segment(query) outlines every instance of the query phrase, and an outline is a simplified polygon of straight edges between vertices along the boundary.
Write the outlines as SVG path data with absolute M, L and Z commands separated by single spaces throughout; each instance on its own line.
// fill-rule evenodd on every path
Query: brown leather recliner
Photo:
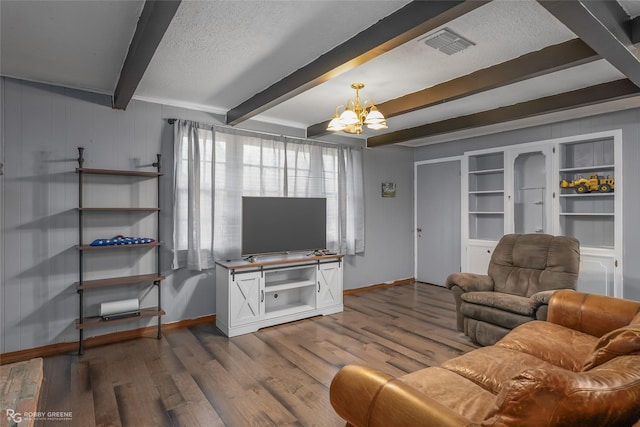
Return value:
M 446 278 L 446 286 L 452 291 L 456 304 L 458 330 L 462 331 L 475 342 L 484 346 L 494 344 L 516 326 L 534 320 L 546 320 L 549 298 L 557 289 L 576 289 L 580 258 L 579 242 L 575 238 L 542 234 L 509 234 L 502 237 L 492 254 L 487 275 L 481 275 L 469 273 L 453 273 Z

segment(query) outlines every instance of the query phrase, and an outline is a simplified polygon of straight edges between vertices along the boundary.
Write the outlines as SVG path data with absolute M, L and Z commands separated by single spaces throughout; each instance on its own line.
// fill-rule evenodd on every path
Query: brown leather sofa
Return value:
M 563 290 L 555 293 L 549 302 L 548 321 L 531 321 L 515 328 L 495 345 L 477 349 L 446 362 L 439 367 L 430 367 L 396 378 L 365 367 L 350 365 L 340 370 L 333 379 L 330 390 L 330 400 L 337 414 L 347 421 L 347 426 L 361 427 L 480 426 L 506 426 L 529 427 L 552 426 L 630 426 L 640 421 L 640 302 Z
M 513 328 L 529 321 L 546 319 L 548 302 L 552 294 L 559 289 L 575 289 L 578 277 L 580 258 L 579 242 L 572 237 L 537 234 L 509 234 L 502 237 L 493 251 L 486 275 L 467 273 L 455 273 L 448 276 L 445 284 L 452 292 L 456 305 L 458 330 L 462 331 L 476 343 L 484 346 L 494 344 Z

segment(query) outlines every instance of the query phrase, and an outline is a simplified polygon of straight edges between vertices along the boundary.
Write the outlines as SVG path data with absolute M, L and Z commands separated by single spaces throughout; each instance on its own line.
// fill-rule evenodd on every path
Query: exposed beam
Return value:
M 481 127 L 561 111 L 634 96 L 640 95 L 640 89 L 628 79 L 614 81 L 559 94 L 468 115 L 444 120 L 368 138 L 367 147 L 374 147 L 398 143 L 438 135 L 455 131 Z
M 582 0 L 538 0 L 540 4 L 602 57 L 608 61 L 636 85 L 640 87 L 640 59 L 632 52 L 631 31 L 631 21 L 617 1 L 597 0 L 586 1 Z
M 579 39 L 575 39 L 544 48 L 538 51 L 529 53 L 516 58 L 469 74 L 377 105 L 378 109 L 388 118 L 451 101 L 492 89 L 587 63 L 599 58 L 597 54 L 587 45 Z M 315 124 L 307 128 L 307 137 L 316 137 L 330 132 L 325 130 L 330 120 L 321 123 Z
M 640 43 L 640 16 L 637 16 L 631 20 L 631 43 L 636 44 Z
M 137 24 L 136 30 L 129 48 L 128 53 L 123 65 L 113 98 L 113 108 L 125 110 L 143 76 L 146 69 L 176 12 L 182 0 L 146 0 L 144 7 Z
M 358 66 L 392 49 L 475 9 L 487 3 L 487 0 L 475 1 L 476 0 L 458 1 L 443 0 L 445 1 L 414 1 L 376 23 L 323 55 L 235 107 L 227 112 L 226 124 L 235 125 L 326 81 Z

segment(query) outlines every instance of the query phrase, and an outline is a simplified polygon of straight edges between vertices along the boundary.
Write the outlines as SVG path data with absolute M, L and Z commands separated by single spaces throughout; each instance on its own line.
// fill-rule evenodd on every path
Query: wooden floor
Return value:
M 345 296 L 345 312 L 334 315 L 314 318 L 263 329 L 258 332 L 228 339 L 211 324 L 165 332 L 164 339 L 143 338 L 85 350 L 84 356 L 64 355 L 45 358 L 44 377 L 38 411 L 72 412 L 70 421 L 36 422 L 36 426 L 236 426 L 344 426 L 344 422 L 335 414 L 329 402 L 329 385 L 335 373 L 345 364 L 360 364 L 370 366 L 393 375 L 400 375 L 440 363 L 475 348 L 455 327 L 453 297 L 446 288 L 418 283 L 362 292 Z

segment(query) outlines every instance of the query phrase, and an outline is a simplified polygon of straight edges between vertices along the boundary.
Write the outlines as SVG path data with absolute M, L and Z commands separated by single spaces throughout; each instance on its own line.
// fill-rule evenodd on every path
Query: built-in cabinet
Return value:
M 463 212 L 462 233 L 462 270 L 485 275 L 493 249 L 502 235 L 509 233 L 544 233 L 576 237 L 581 243 L 581 261 L 578 289 L 585 292 L 622 297 L 622 220 L 622 174 L 621 170 L 622 140 L 621 130 L 605 132 L 503 147 L 499 149 L 477 151 L 465 153 L 462 169 L 462 208 Z M 585 179 L 592 179 L 587 185 L 578 185 Z
M 623 195 L 621 160 L 622 154 L 622 137 L 620 131 L 609 134 L 595 134 L 590 139 L 572 138 L 558 145 L 558 180 L 569 182 L 588 178 L 595 173 L 600 179 L 599 188 L 588 188 L 586 192 L 579 186 L 559 189 L 556 201 L 557 214 L 555 227 L 560 234 L 576 237 L 581 243 L 581 267 L 579 281 L 579 289 L 586 292 L 622 297 L 622 217 L 621 219 Z M 613 185 L 608 184 L 613 177 Z
M 503 152 L 492 152 L 464 157 L 466 161 L 464 165 L 467 169 L 467 180 L 462 182 L 469 184 L 466 190 L 468 205 L 468 215 L 464 217 L 468 219 L 468 238 L 476 240 L 496 240 L 502 236 L 505 225 L 505 161 Z
M 343 310 L 343 292 L 342 255 L 314 256 L 289 255 L 277 256 L 259 256 L 257 260 L 245 261 L 219 261 L 216 266 L 216 326 L 226 335 L 230 337 L 252 332 L 264 327 L 319 315 L 333 314 Z

